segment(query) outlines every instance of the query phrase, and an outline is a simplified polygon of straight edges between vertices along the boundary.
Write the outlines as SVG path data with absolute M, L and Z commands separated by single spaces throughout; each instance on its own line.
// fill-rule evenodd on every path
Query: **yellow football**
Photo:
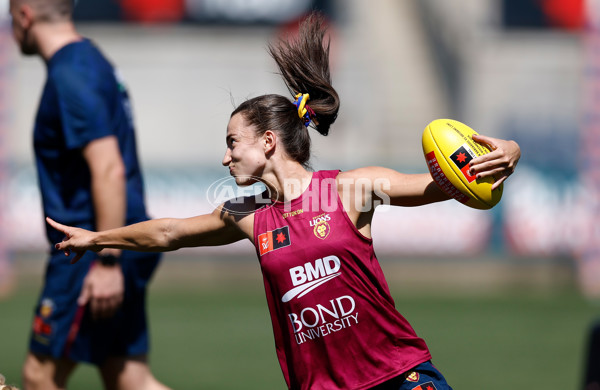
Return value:
M 490 177 L 479 179 L 469 173 L 469 164 L 471 160 L 479 156 L 489 153 L 489 149 L 473 140 L 472 135 L 477 133 L 468 126 L 455 120 L 447 119 L 438 119 L 433 121 L 425 128 L 422 138 L 422 146 L 428 168 L 434 180 L 443 191 L 451 197 L 470 207 L 478 209 L 489 209 L 495 206 L 501 199 L 503 190 L 502 184 L 494 190 L 491 189 L 495 179 Z

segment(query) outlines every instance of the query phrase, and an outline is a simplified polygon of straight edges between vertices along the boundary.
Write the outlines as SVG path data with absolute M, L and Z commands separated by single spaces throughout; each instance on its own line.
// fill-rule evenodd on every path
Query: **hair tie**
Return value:
M 298 110 L 298 114 L 299 118 L 304 118 L 304 124 L 307 128 L 311 122 L 311 118 L 315 116 L 314 112 L 306 103 L 309 98 L 309 93 L 301 94 L 303 93 L 298 93 L 295 97 L 294 103 Z

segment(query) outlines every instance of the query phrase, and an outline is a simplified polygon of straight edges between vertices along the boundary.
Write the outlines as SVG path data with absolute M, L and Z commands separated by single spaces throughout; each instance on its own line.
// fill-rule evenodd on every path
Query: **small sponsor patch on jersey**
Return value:
M 418 382 L 419 378 L 420 377 L 418 372 L 414 371 L 406 373 L 405 374 L 405 379 L 410 382 Z
M 423 384 L 417 386 L 411 389 L 412 390 L 437 390 L 436 386 L 433 384 L 434 383 L 430 381 Z
M 259 252 L 261 256 L 269 252 L 291 245 L 291 241 L 289 232 L 289 228 L 290 227 L 286 226 L 281 228 L 266 232 L 259 235 L 258 238 Z
M 285 219 L 296 216 L 304 213 L 303 209 L 299 209 L 297 210 L 296 210 L 282 214 L 282 217 Z

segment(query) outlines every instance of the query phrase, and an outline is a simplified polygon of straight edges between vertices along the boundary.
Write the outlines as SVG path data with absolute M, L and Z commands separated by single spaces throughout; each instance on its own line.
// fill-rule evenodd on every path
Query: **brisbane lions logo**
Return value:
M 327 222 L 332 218 L 327 214 L 323 214 L 316 217 L 315 216 L 311 222 L 310 220 L 310 224 L 313 228 L 313 231 L 316 237 L 323 239 L 327 238 L 331 230 L 330 226 Z

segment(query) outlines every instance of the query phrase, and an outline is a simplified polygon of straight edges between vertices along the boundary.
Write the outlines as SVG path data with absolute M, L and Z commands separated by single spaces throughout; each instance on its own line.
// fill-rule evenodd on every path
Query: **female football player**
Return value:
M 212 213 L 184 219 L 164 218 L 101 232 L 93 232 L 59 224 L 49 219 L 49 223 L 67 237 L 55 246 L 66 253 L 75 252 L 74 262 L 87 250 L 98 251 L 106 247 L 142 251 L 170 251 L 185 247 L 224 245 L 245 239 L 254 243 L 262 271 L 279 361 L 288 387 L 292 389 L 450 389 L 444 378 L 432 364 L 428 347 L 396 309 L 381 268 L 374 254 L 371 236 L 371 223 L 376 205 L 384 203 L 399 206 L 417 206 L 450 199 L 433 181 L 430 174 L 403 174 L 383 167 L 366 167 L 344 172 L 336 170 L 312 172 L 308 167 L 310 152 L 310 126 L 323 135 L 327 135 L 338 114 L 339 98 L 330 81 L 328 53 L 329 45 L 324 43 L 323 17 L 314 13 L 304 21 L 298 39 L 268 46 L 295 101 L 281 95 L 264 95 L 245 101 L 232 112 L 227 128 L 225 157 L 222 161 L 239 186 L 247 186 L 260 181 L 266 185 L 265 202 L 255 196 L 225 202 Z M 481 178 L 493 176 L 497 187 L 512 173 L 520 157 L 520 147 L 514 142 L 476 135 L 475 140 L 488 146 L 492 152 L 471 161 L 471 172 Z

